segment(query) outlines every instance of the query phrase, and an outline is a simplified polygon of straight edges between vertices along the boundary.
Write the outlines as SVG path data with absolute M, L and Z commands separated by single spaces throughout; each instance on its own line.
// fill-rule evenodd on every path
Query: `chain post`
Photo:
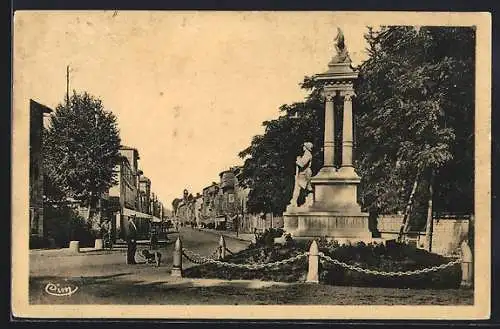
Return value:
M 182 277 L 182 252 L 183 254 L 182 242 L 179 235 L 175 243 L 173 255 L 173 264 L 171 274 L 171 276 L 178 277 Z
M 80 246 L 79 241 L 70 241 L 69 246 L 69 250 L 74 253 L 79 253 L 80 251 Z
M 219 245 L 219 252 L 220 252 L 219 256 L 219 260 L 221 260 L 225 259 L 226 253 L 226 243 L 223 235 L 220 236 Z
M 472 252 L 469 246 L 465 240 L 461 243 L 461 255 L 462 263 L 461 261 L 462 278 L 460 286 L 462 288 L 468 288 L 472 287 L 473 283 L 473 257 Z
M 309 250 L 308 268 L 307 279 L 306 277 L 306 282 L 311 283 L 319 283 L 319 249 L 316 240 L 313 240 Z

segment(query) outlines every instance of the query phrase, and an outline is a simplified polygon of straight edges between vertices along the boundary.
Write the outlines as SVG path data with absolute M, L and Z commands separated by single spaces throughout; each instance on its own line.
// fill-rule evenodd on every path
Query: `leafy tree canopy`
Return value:
M 48 197 L 60 197 L 62 192 L 66 197 L 71 197 L 82 202 L 82 204 L 91 205 L 99 195 L 106 191 L 112 186 L 117 183 L 114 170 L 119 158 L 120 138 L 115 115 L 111 112 L 104 110 L 101 100 L 96 98 L 85 92 L 81 94 L 74 92 L 68 103 L 60 104 L 56 107 L 55 112 L 51 115 L 49 124 L 44 134 L 43 144 L 44 160 L 44 169 L 50 185 L 55 188 L 48 191 Z M 50 196 L 50 191 L 54 192 Z
M 436 206 L 438 210 L 472 211 L 474 129 L 474 32 L 473 28 L 422 27 L 418 29 L 411 27 L 383 27 L 377 31 L 369 27 L 365 37 L 368 43 L 369 59 L 360 66 L 360 78 L 356 87 L 357 100 L 358 166 L 363 178 L 361 189 L 365 206 L 385 212 L 401 209 L 410 192 L 412 183 L 418 172 L 423 172 L 422 181 L 429 181 L 431 175 L 435 175 Z

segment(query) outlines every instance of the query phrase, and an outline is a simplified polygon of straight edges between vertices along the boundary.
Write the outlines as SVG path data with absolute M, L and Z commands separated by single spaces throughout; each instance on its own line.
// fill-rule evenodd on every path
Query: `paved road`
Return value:
M 29 299 L 31 304 L 136 304 L 140 305 L 179 304 L 316 304 L 383 304 L 387 305 L 404 304 L 452 305 L 461 304 L 471 304 L 473 300 L 473 290 L 416 290 L 372 288 L 339 287 L 323 285 L 313 285 L 300 283 L 292 284 L 237 280 L 227 281 L 222 280 L 177 278 L 170 276 L 172 261 L 173 245 L 171 244 L 160 249 L 166 261 L 158 268 L 147 264 L 125 265 L 126 255 L 125 250 L 91 252 L 71 255 L 64 251 L 31 251 L 30 256 L 30 274 Z M 211 232 L 202 232 L 188 228 L 183 228 L 180 233 L 184 242 L 184 247 L 205 256 L 210 256 L 218 244 L 219 236 Z M 45 291 L 50 283 L 64 287 L 78 287 L 77 291 L 69 296 L 52 296 Z M 243 250 L 249 243 L 227 237 L 226 242 L 228 248 L 234 251 Z M 194 265 L 184 261 L 184 268 Z M 177 236 L 173 234 L 169 237 L 174 241 Z
M 89 252 L 72 255 L 62 251 L 38 251 L 30 253 L 30 278 L 58 278 L 87 277 L 131 274 L 142 275 L 160 273 L 165 276 L 171 270 L 173 250 L 173 242 L 165 246 L 161 247 L 159 250 L 162 254 L 162 265 L 158 268 L 147 264 L 131 265 L 126 265 L 126 249 L 122 249 L 110 251 Z M 219 241 L 219 237 L 215 234 L 207 232 L 202 232 L 195 229 L 187 228 L 183 228 L 180 233 L 183 243 L 183 247 L 193 251 L 203 256 L 210 256 L 218 245 Z M 226 245 L 231 250 L 238 251 L 244 249 L 248 246 L 249 242 L 239 240 L 226 237 Z M 177 234 L 170 234 L 169 238 L 172 242 L 177 238 Z M 184 267 L 193 266 L 184 259 Z M 144 248 L 148 248 L 148 246 L 138 246 L 138 250 Z

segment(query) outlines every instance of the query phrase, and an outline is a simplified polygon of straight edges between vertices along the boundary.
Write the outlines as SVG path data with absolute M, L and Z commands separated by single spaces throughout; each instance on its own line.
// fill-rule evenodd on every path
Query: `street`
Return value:
M 132 266 L 126 265 L 126 249 L 123 248 L 111 251 L 103 251 L 88 253 L 82 253 L 75 255 L 54 251 L 40 251 L 30 253 L 30 276 L 34 277 L 53 276 L 61 278 L 86 276 L 105 275 L 109 275 L 124 272 L 145 273 L 166 272 L 170 271 L 172 263 L 173 245 L 178 234 L 169 234 L 170 243 L 158 250 L 162 253 L 162 263 L 159 269 L 144 265 Z M 180 233 L 183 243 L 183 247 L 195 252 L 203 256 L 210 256 L 218 245 L 219 241 L 219 236 L 213 233 L 204 232 L 189 228 L 183 228 Z M 226 238 L 226 244 L 229 249 L 237 251 L 245 249 L 249 242 L 242 241 L 230 238 Z M 138 244 L 137 249 L 138 250 L 150 247 L 146 245 L 142 246 Z M 192 265 L 186 261 L 184 264 L 185 267 Z M 85 257 L 90 254 L 92 257 Z
M 58 302 L 58 298 L 44 294 L 43 289 L 48 283 L 60 282 L 66 280 L 72 281 L 96 282 L 106 278 L 118 277 L 122 280 L 137 280 L 152 281 L 163 280 L 170 275 L 172 263 L 174 243 L 177 238 L 178 233 L 169 234 L 170 242 L 159 249 L 162 255 L 162 262 L 159 268 L 150 264 L 126 265 L 126 248 L 117 249 L 110 251 L 102 251 L 84 252 L 77 254 L 69 254 L 67 250 L 40 250 L 30 252 L 30 300 L 35 303 L 49 297 L 49 302 Z M 184 228 L 180 231 L 183 247 L 204 256 L 211 256 L 219 243 L 219 235 L 209 232 L 205 232 L 189 228 Z M 228 237 L 226 241 L 226 247 L 236 252 L 245 248 L 250 243 Z M 183 258 L 183 269 L 194 265 Z M 138 245 L 137 251 L 150 247 L 146 245 Z M 79 289 L 85 290 L 84 286 Z
M 31 251 L 30 256 L 30 303 L 35 304 L 137 304 L 141 305 L 154 304 L 230 304 L 234 305 L 285 304 L 321 304 L 344 305 L 352 304 L 391 305 L 401 304 L 428 305 L 446 305 L 471 304 L 473 300 L 473 290 L 425 290 L 343 287 L 318 284 L 265 282 L 254 280 L 232 280 L 176 278 L 170 276 L 172 262 L 173 242 L 160 249 L 163 256 L 163 262 L 159 268 L 149 264 L 125 265 L 126 250 L 100 251 L 88 252 L 72 255 L 62 250 Z M 183 247 L 204 256 L 210 256 L 218 245 L 219 235 L 184 227 L 180 233 L 183 240 Z M 74 293 L 68 296 L 51 296 L 46 290 L 48 283 L 62 287 L 79 287 Z M 235 251 L 244 250 L 249 243 L 226 236 L 226 246 Z M 183 258 L 183 269 L 194 265 Z M 169 236 L 172 242 L 177 238 L 177 233 Z M 138 249 L 148 247 L 138 245 Z

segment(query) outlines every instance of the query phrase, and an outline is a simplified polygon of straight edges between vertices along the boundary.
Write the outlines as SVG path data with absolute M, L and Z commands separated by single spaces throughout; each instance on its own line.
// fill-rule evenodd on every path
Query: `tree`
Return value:
M 473 28 L 435 27 L 382 27 L 378 32 L 370 27 L 365 37 L 368 42 L 369 59 L 360 66 L 360 78 L 356 87 L 358 128 L 358 167 L 362 173 L 361 189 L 365 206 L 379 212 L 390 212 L 403 209 L 412 189 L 418 181 L 412 213 L 416 220 L 412 223 L 413 228 L 420 229 L 428 222 L 428 205 L 432 205 L 436 211 L 458 211 L 469 212 L 473 210 L 473 186 L 474 114 L 474 60 L 475 34 Z M 434 195 L 434 203 L 428 201 L 430 194 Z
M 179 205 L 182 201 L 182 199 L 180 198 L 175 198 L 174 200 L 173 198 L 171 205 L 172 203 L 173 214 L 175 215 L 177 214 L 177 210 Z
M 74 92 L 68 102 L 58 105 L 50 118 L 49 124 L 44 135 L 43 145 L 44 159 L 44 169 L 49 179 L 48 184 L 54 186 L 66 196 L 76 199 L 84 206 L 88 206 L 90 218 L 91 209 L 99 203 L 102 194 L 112 186 L 117 183 L 114 170 L 119 158 L 120 138 L 115 115 L 111 112 L 105 111 L 101 101 L 85 92 L 81 95 Z
M 323 156 L 322 152 L 324 115 L 322 101 L 318 90 L 314 90 L 305 101 L 281 106 L 280 111 L 281 115 L 278 119 L 262 122 L 266 133 L 254 137 L 250 146 L 239 153 L 240 158 L 245 159 L 241 175 L 241 185 L 250 188 L 247 204 L 250 213 L 266 213 L 281 214 L 286 208 L 292 195 L 295 171 L 295 160 L 302 150 L 302 143 L 309 141 L 314 144 L 312 169 L 314 174 L 321 168 Z M 312 89 L 311 79 L 306 77 L 302 85 L 303 88 Z

